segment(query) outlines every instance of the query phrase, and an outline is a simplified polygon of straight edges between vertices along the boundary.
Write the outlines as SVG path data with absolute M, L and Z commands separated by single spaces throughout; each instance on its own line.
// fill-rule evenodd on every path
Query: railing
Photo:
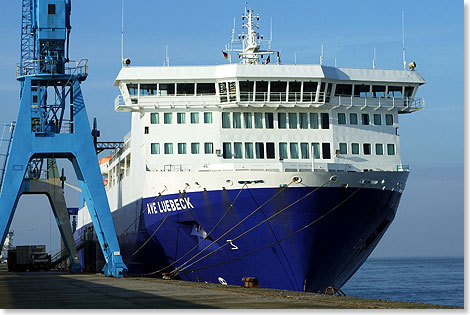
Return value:
M 333 105 L 343 106 L 350 107 L 374 107 L 378 108 L 383 107 L 396 108 L 394 107 L 402 108 L 404 107 L 403 111 L 407 110 L 412 111 L 424 108 L 425 105 L 424 98 L 415 99 L 409 98 L 370 98 L 347 96 L 343 96 L 338 96 L 330 97 L 329 103 Z
M 86 76 L 88 73 L 88 59 L 83 59 L 79 61 L 71 61 L 64 63 L 59 63 L 54 60 L 27 60 L 17 64 L 16 69 L 16 78 L 28 75 L 58 75 L 62 74 L 69 75 L 75 75 Z
M 408 165 L 397 165 L 396 168 L 397 171 L 400 172 L 409 172 L 410 170 L 410 166 Z

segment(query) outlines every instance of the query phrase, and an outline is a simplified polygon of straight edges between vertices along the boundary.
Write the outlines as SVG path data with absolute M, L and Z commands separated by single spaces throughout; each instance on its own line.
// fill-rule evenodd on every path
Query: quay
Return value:
M 211 309 L 215 308 L 230 309 L 427 309 L 458 308 L 447 306 L 369 299 L 341 296 L 332 296 L 310 293 L 258 288 L 247 288 L 235 286 L 181 281 L 177 280 L 165 280 L 153 278 L 129 277 L 122 278 L 106 277 L 100 274 L 73 274 L 61 272 L 15 272 L 0 271 L 0 304 L 2 309 L 146 309 Z

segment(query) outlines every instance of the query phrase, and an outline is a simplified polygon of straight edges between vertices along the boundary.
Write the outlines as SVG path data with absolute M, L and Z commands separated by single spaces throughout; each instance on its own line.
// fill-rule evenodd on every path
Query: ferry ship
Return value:
M 115 111 L 131 112 L 132 125 L 122 148 L 109 157 L 101 159 L 100 165 L 124 260 L 131 274 L 236 285 L 242 285 L 242 277 L 256 277 L 260 287 L 323 293 L 328 287 L 341 288 L 369 256 L 394 219 L 409 173 L 409 166 L 403 165 L 400 155 L 399 117 L 424 108 L 424 99 L 416 97 L 418 87 L 426 82 L 411 63 L 409 69 L 390 70 L 346 68 L 321 65 L 283 65 L 278 52 L 260 47 L 263 41 L 254 11 L 245 9 L 243 16 L 243 32 L 222 52 L 228 64 L 207 66 L 133 66 L 126 60 L 114 83 L 122 92 L 115 100 Z M 78 214 L 78 225 L 75 237 L 93 238 L 93 227 L 85 204 Z M 100 269 L 100 246 L 92 255 Z M 81 250 L 82 263 L 86 262 L 87 248 Z M 231 57 L 237 57 L 237 63 L 232 63 Z

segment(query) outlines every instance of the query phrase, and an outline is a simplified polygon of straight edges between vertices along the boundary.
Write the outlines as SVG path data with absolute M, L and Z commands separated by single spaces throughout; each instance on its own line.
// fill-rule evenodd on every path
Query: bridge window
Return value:
M 268 83 L 267 81 L 257 81 L 256 84 L 256 92 L 255 99 L 256 101 L 265 102 L 267 101 Z
M 273 102 L 279 102 L 286 101 L 287 82 L 283 81 L 273 81 L 271 82 L 270 95 L 270 101 Z
M 215 85 L 214 83 L 197 83 L 196 85 L 197 95 L 214 95 L 216 94 Z
M 272 142 L 267 142 L 266 145 L 266 153 L 267 159 L 275 159 L 275 144 Z
M 211 124 L 213 121 L 212 112 L 204 112 L 204 123 L 207 124 Z
M 315 100 L 318 83 L 319 82 L 314 82 L 308 81 L 303 83 L 303 102 L 314 102 Z
M 297 119 L 297 113 L 290 113 L 288 114 L 289 122 L 289 129 L 297 129 L 298 122 Z
M 158 143 L 151 143 L 151 154 L 160 154 L 160 144 Z
M 227 102 L 228 98 L 227 97 L 227 89 L 226 82 L 221 82 L 217 85 L 219 85 L 219 91 L 220 101 L 223 102 Z
M 281 129 L 286 129 L 287 127 L 287 114 L 285 113 L 278 113 L 278 128 Z
M 204 143 L 204 153 L 207 154 L 213 154 L 213 143 Z
M 349 118 L 350 116 L 350 124 L 353 125 L 357 125 L 358 123 L 358 117 L 356 113 L 350 113 Z
M 361 115 L 362 119 L 362 125 L 369 125 L 370 123 L 370 119 L 369 114 L 363 114 Z
M 131 96 L 138 95 L 138 84 L 127 84 L 127 88 L 129 93 Z
M 199 154 L 200 152 L 200 144 L 198 143 L 191 143 L 191 154 Z
M 241 113 L 239 112 L 234 112 L 233 115 L 233 128 L 239 129 L 240 127 L 241 129 Z
M 385 96 L 386 87 L 384 86 L 379 86 L 373 85 L 372 88 L 372 96 L 375 98 L 384 98 Z
M 229 101 L 236 101 L 236 82 L 228 82 L 229 92 Z
M 339 143 L 339 148 L 340 154 L 347 154 L 347 144 L 345 143 Z
M 264 159 L 264 143 L 260 142 L 256 142 L 255 145 L 255 149 L 256 159 Z
M 262 129 L 263 127 L 263 113 L 259 112 L 255 112 L 254 114 L 255 126 L 256 129 Z
M 313 155 L 315 159 L 320 159 L 320 144 L 318 143 L 312 143 L 313 151 Z
M 321 119 L 321 128 L 324 129 L 329 129 L 329 114 L 327 113 L 321 113 L 320 117 Z
M 388 155 L 395 155 L 395 145 L 393 144 L 387 144 L 387 151 Z
M 140 84 L 140 95 L 144 96 L 149 95 L 157 95 L 157 84 Z
M 363 146 L 363 151 L 364 155 L 370 155 L 371 153 L 371 144 L 369 143 L 364 143 Z
M 151 113 L 150 116 L 150 123 L 153 124 L 159 124 L 159 113 Z
M 186 122 L 186 113 L 177 113 L 177 124 L 185 124 Z
M 245 145 L 245 159 L 252 159 L 254 158 L 253 151 L 253 143 L 251 142 L 246 142 Z
M 194 83 L 177 83 L 177 96 L 193 96 L 194 94 L 195 89 L 194 88 Z
M 191 113 L 190 114 L 190 120 L 191 124 L 199 124 L 199 113 L 197 112 L 193 112 Z
M 164 154 L 173 154 L 173 143 L 164 143 Z
M 172 124 L 172 113 L 164 113 L 164 124 Z
M 228 112 L 223 112 L 222 115 L 222 128 L 230 128 L 230 113 Z
M 346 124 L 346 117 L 345 113 L 338 113 L 338 124 Z
M 388 97 L 393 98 L 402 98 L 402 87 L 400 86 L 388 86 Z
M 285 142 L 280 142 L 279 145 L 279 149 L 280 159 L 286 159 L 288 158 L 287 143 Z
M 366 85 L 362 84 L 363 85 L 354 85 L 354 96 L 357 97 L 364 97 L 362 98 L 370 97 L 370 85 Z
M 274 114 L 272 113 L 265 113 L 265 120 L 266 128 L 269 129 L 273 129 L 274 127 Z
M 175 94 L 175 83 L 160 83 L 159 86 L 159 91 L 158 95 L 161 96 L 174 96 Z
M 374 114 L 374 125 L 382 125 L 381 114 Z
M 387 114 L 385 115 L 386 125 L 393 125 L 393 115 L 391 114 Z
M 352 94 L 352 85 L 350 84 L 337 84 L 336 87 L 335 92 L 335 96 L 351 96 Z
M 329 159 L 331 158 L 330 143 L 322 143 L 322 147 L 323 159 Z
M 56 13 L 56 5 L 54 4 L 48 4 L 48 14 L 51 15 L 55 15 Z
M 309 144 L 307 143 L 300 143 L 301 157 L 303 159 L 307 159 L 311 158 L 308 156 L 310 155 Z
M 301 82 L 297 82 L 293 81 L 295 82 L 289 82 L 289 90 L 288 101 L 291 102 L 300 102 L 301 100 Z
M 224 142 L 223 145 L 223 158 L 226 159 L 230 159 L 232 158 L 232 154 L 231 143 L 227 142 Z
M 243 157 L 242 147 L 242 143 L 240 142 L 235 142 L 234 145 L 234 158 L 237 159 L 242 159 Z
M 246 112 L 245 112 L 243 116 L 244 116 L 244 126 L 246 129 L 250 129 L 253 128 L 252 115 L 252 113 Z
M 318 117 L 318 113 L 310 113 L 310 128 L 313 129 L 317 129 L 319 128 L 319 124 L 318 122 L 319 118 Z
M 290 143 L 290 155 L 291 159 L 298 159 L 299 157 L 299 150 L 298 143 Z
M 405 87 L 405 92 L 404 97 L 407 98 L 411 98 L 413 94 L 414 88 L 415 87 Z
M 240 101 L 253 101 L 253 95 L 254 85 L 254 81 L 241 81 L 239 82 L 240 94 Z
M 352 143 L 351 146 L 351 150 L 352 154 L 356 155 L 359 154 L 359 144 L 357 143 Z
M 308 117 L 307 113 L 300 113 L 299 115 L 300 129 L 308 129 Z
M 382 144 L 376 143 L 378 144 L 375 144 L 376 155 L 383 155 L 383 144 Z

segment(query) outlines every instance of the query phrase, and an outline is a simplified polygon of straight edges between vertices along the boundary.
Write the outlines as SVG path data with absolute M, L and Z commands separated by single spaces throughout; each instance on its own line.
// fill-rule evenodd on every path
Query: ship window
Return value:
M 300 113 L 299 115 L 300 129 L 308 129 L 308 117 L 307 113 Z
M 224 142 L 223 145 L 223 158 L 226 159 L 231 159 L 232 157 L 231 147 L 231 143 L 227 142 Z
M 329 114 L 327 113 L 321 113 L 320 117 L 321 119 L 321 128 L 324 129 L 329 129 Z
M 256 84 L 256 91 L 255 100 L 258 101 L 265 102 L 267 101 L 268 83 L 267 81 L 257 81 Z
M 186 113 L 177 113 L 177 124 L 185 124 L 186 122 Z
M 222 115 L 222 128 L 230 128 L 230 113 L 228 112 L 223 112 Z
M 149 128 L 150 127 L 146 126 L 144 128 L 144 134 L 149 134 Z
M 374 114 L 374 125 L 382 125 L 381 114 Z
M 226 82 L 221 82 L 217 85 L 219 85 L 219 91 L 220 101 L 223 102 L 227 102 L 227 89 Z
M 245 159 L 252 159 L 254 158 L 253 151 L 253 143 L 251 142 L 246 142 L 245 145 Z
M 330 143 L 322 143 L 322 149 L 323 159 L 330 159 L 331 157 L 330 147 Z
M 138 85 L 136 84 L 127 84 L 127 88 L 129 93 L 131 96 L 138 95 Z
M 405 92 L 404 97 L 407 98 L 411 98 L 413 94 L 414 88 L 415 87 L 405 87 Z
M 233 128 L 239 129 L 240 127 L 241 129 L 241 113 L 239 112 L 234 112 L 233 115 Z
M 273 81 L 271 82 L 270 95 L 270 101 L 273 102 L 285 101 L 286 99 L 287 82 L 283 81 Z
M 178 154 L 186 154 L 187 152 L 187 147 L 186 143 L 178 143 Z
M 347 154 L 347 144 L 345 143 L 339 143 L 339 148 L 340 154 Z
M 311 158 L 308 156 L 310 155 L 309 144 L 307 143 L 300 143 L 301 154 L 301 158 L 303 159 L 307 159 Z
M 318 117 L 318 113 L 310 113 L 310 128 L 313 129 L 317 129 L 319 128 Z
M 199 154 L 200 152 L 200 144 L 198 143 L 191 143 L 191 154 Z
M 388 86 L 388 97 L 393 98 L 402 98 L 402 87 L 400 86 Z
M 255 145 L 255 150 L 256 158 L 259 159 L 264 159 L 264 143 L 260 142 L 256 142 Z
M 151 154 L 160 154 L 160 144 L 158 143 L 151 143 Z
M 253 101 L 253 95 L 254 85 L 254 81 L 241 81 L 239 82 L 240 94 L 240 101 Z
M 211 124 L 213 121 L 212 116 L 212 112 L 204 112 L 204 123 L 207 124 Z
M 297 113 L 288 113 L 289 127 L 289 129 L 297 129 L 298 122 L 297 119 Z
M 156 95 L 157 93 L 157 84 L 140 84 L 140 95 L 144 96 L 149 95 Z
M 159 86 L 159 96 L 174 96 L 175 94 L 175 83 L 160 83 Z
M 242 143 L 240 142 L 235 142 L 234 145 L 234 158 L 237 159 L 242 159 L 243 157 L 242 147 Z
M 323 102 L 324 100 L 325 91 L 325 87 L 326 83 L 324 82 L 322 82 L 320 86 L 319 102 Z
M 244 114 L 244 127 L 247 129 L 249 129 L 253 128 L 252 115 L 252 113 L 247 112 L 245 113 Z
M 273 129 L 274 127 L 274 114 L 272 113 L 265 113 L 265 118 L 266 128 L 269 129 Z
M 150 116 L 150 123 L 153 124 L 159 124 L 159 113 L 151 113 Z
M 173 143 L 165 143 L 164 146 L 164 154 L 173 154 Z
M 301 82 L 289 82 L 289 90 L 288 101 L 291 102 L 299 102 L 301 99 Z
M 197 83 L 196 85 L 197 95 L 215 95 L 216 93 L 215 88 L 215 84 L 213 83 Z
M 208 142 L 204 143 L 204 153 L 207 154 L 213 154 L 213 143 L 206 143 Z
M 350 113 L 349 118 L 350 116 L 350 124 L 353 125 L 357 125 L 358 123 L 358 117 L 356 113 Z
M 372 88 L 372 96 L 375 98 L 384 98 L 385 96 L 386 87 L 384 86 L 379 86 L 373 85 Z
M 298 159 L 299 157 L 299 150 L 298 143 L 290 143 L 290 155 L 291 159 Z
M 51 15 L 55 15 L 56 13 L 56 5 L 54 4 L 48 4 L 48 14 Z
M 366 85 L 362 84 L 363 85 L 354 85 L 354 96 L 357 97 L 362 97 L 367 98 L 365 97 L 370 97 L 370 85 Z
M 287 143 L 283 142 L 279 143 L 279 149 L 280 159 L 286 159 L 288 158 Z
M 378 143 L 375 145 L 376 155 L 383 155 L 383 144 L 378 144 Z
M 287 114 L 285 113 L 278 113 L 278 128 L 281 129 L 286 129 L 287 127 Z
M 352 154 L 357 154 L 355 155 L 359 154 L 359 144 L 357 143 L 352 143 L 351 146 L 351 150 Z
M 362 125 L 369 125 L 370 123 L 370 119 L 369 114 L 363 114 L 361 115 L 362 119 Z
M 337 84 L 336 87 L 335 92 L 335 96 L 351 96 L 352 94 L 352 85 L 350 84 Z
M 345 113 L 338 113 L 338 124 L 346 124 L 346 117 Z
M 236 101 L 236 82 L 228 82 L 229 92 L 229 101 Z
M 266 145 L 266 155 L 267 159 L 275 159 L 275 143 L 271 142 L 267 142 Z
M 320 159 L 320 144 L 318 143 L 312 143 L 313 150 L 313 154 L 315 159 Z
M 371 153 L 371 144 L 369 143 L 364 143 L 363 146 L 363 151 L 364 155 L 370 155 Z
M 393 144 L 387 144 L 387 151 L 388 155 L 395 155 L 395 145 Z
M 194 83 L 178 83 L 176 84 L 177 90 L 177 95 L 180 96 L 190 96 L 194 95 Z
M 194 112 L 190 113 L 190 120 L 191 124 L 198 124 L 199 122 L 199 113 L 197 112 Z
M 263 128 L 263 114 L 260 112 L 255 112 L 254 115 L 255 124 L 255 128 L 259 129 Z
M 385 115 L 386 125 L 393 125 L 393 115 L 391 114 L 387 114 Z
M 315 100 L 318 83 L 319 82 L 312 82 L 308 81 L 303 83 L 303 102 L 314 102 Z
M 164 124 L 172 124 L 172 113 L 164 113 Z

